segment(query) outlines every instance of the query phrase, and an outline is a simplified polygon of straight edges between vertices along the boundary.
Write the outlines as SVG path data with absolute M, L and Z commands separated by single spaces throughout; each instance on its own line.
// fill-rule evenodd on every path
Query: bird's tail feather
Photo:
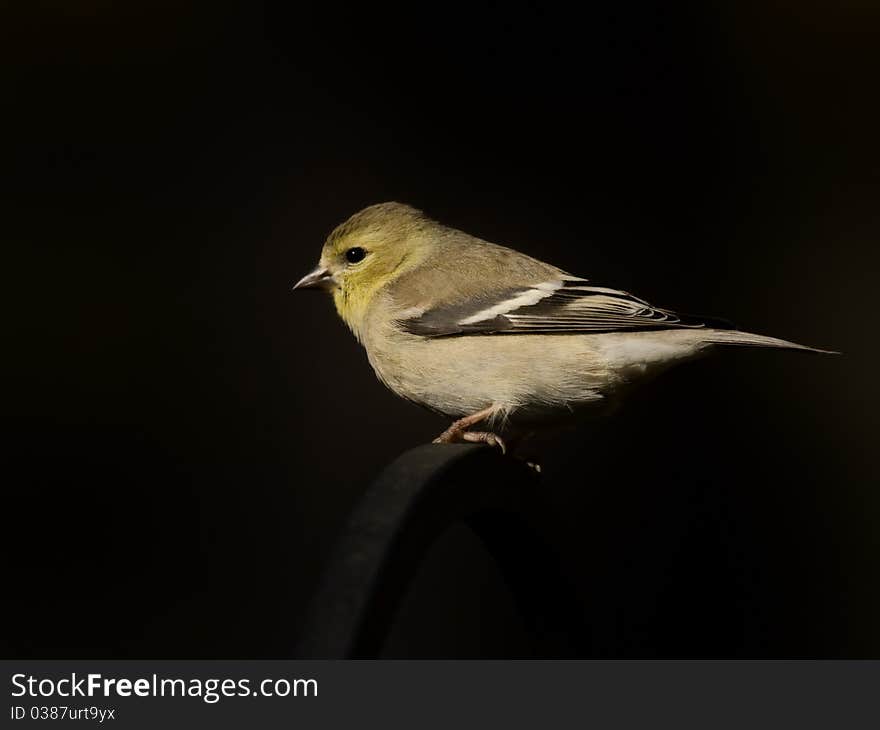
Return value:
M 758 347 L 765 347 L 796 350 L 825 354 L 840 354 L 835 351 L 826 350 L 810 347 L 781 339 L 772 337 L 734 330 L 712 330 L 705 333 L 705 342 L 713 344 Z

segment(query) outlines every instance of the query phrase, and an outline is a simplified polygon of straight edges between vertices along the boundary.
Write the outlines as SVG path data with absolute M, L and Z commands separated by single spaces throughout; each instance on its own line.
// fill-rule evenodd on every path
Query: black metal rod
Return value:
M 565 575 L 550 538 L 540 519 L 540 493 L 537 476 L 525 465 L 485 447 L 469 445 L 423 445 L 406 452 L 387 467 L 366 492 L 353 513 L 326 568 L 302 630 L 296 654 L 302 658 L 362 658 L 378 656 L 391 629 L 398 609 L 416 572 L 432 545 L 448 528 L 460 522 L 470 526 L 494 558 L 533 639 L 534 656 L 576 656 L 584 653 L 587 634 L 582 606 Z

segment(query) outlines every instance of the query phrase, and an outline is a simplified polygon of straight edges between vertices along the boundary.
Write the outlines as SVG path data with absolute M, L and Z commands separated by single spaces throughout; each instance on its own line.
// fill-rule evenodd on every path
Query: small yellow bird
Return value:
M 741 345 L 825 352 L 775 338 L 735 330 L 725 323 L 687 316 L 656 307 L 624 291 L 598 286 L 519 252 L 477 238 L 436 222 L 411 206 L 390 201 L 365 208 L 337 227 L 326 239 L 317 268 L 294 285 L 293 289 L 322 288 L 332 292 L 338 313 L 364 347 L 378 378 L 397 395 L 455 420 L 434 442 L 481 442 L 506 448 L 500 434 L 524 432 L 583 410 L 611 402 L 635 382 L 668 366 L 694 357 L 714 345 Z M 468 430 L 483 423 L 483 430 Z

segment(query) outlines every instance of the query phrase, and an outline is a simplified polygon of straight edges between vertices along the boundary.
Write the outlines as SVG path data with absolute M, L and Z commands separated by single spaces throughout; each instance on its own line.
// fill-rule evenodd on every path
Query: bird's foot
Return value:
M 461 434 L 461 439 L 466 442 L 479 443 L 483 443 L 490 447 L 498 447 L 502 454 L 506 454 L 506 446 L 503 440 L 497 434 L 490 432 L 478 432 L 466 431 Z
M 491 447 L 498 447 L 504 455 L 506 452 L 506 445 L 499 435 L 489 432 L 464 431 L 450 428 L 445 431 L 438 437 L 432 443 L 458 443 L 462 442 L 481 443 Z

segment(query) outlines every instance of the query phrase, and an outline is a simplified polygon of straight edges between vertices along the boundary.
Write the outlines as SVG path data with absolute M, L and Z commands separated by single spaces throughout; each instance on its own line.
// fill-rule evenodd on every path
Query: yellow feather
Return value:
M 370 305 L 379 290 L 398 276 L 401 270 L 397 269 L 384 275 L 372 277 L 368 280 L 344 281 L 337 287 L 333 293 L 334 302 L 338 313 L 360 342 L 361 338 L 360 331 Z

